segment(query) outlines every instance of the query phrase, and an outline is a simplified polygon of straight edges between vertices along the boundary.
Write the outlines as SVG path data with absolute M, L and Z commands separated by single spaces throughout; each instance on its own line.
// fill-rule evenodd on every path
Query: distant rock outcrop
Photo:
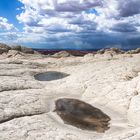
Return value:
M 114 54 L 123 54 L 125 52 L 118 48 L 110 48 L 108 49 L 102 49 L 98 51 L 97 50 L 97 54 L 103 54 L 107 53 Z
M 13 46 L 12 45 L 11 50 L 21 51 L 21 46 L 19 45 L 15 46 Z
M 136 54 L 140 53 L 140 48 L 135 49 L 137 50 L 131 50 L 125 53 L 128 54 Z
M 34 50 L 30 48 L 25 47 L 19 45 L 11 47 L 12 50 L 21 51 L 19 52 L 30 54 L 34 54 Z
M 21 52 L 30 54 L 34 54 L 34 52 L 31 48 L 21 47 Z
M 69 55 L 71 54 L 66 51 L 61 51 L 57 53 L 56 53 L 53 55 L 52 56 L 56 58 L 67 57 L 71 56 Z
M 34 50 L 31 48 L 24 47 L 19 45 L 15 46 L 11 46 L 11 47 L 6 44 L 2 43 L 0 43 L 0 54 L 7 53 L 9 52 L 9 50 L 15 50 L 13 51 L 12 52 L 17 51 L 23 53 L 30 54 L 34 54 Z M 11 53 L 11 52 L 10 52 L 10 53 Z
M 0 54 L 5 53 L 6 53 L 11 49 L 8 45 L 1 43 L 0 44 Z
M 140 48 L 138 48 L 134 50 L 130 50 L 126 52 L 118 48 L 110 48 L 108 49 L 102 49 L 98 51 L 97 50 L 97 54 L 110 54 L 114 55 L 115 54 L 125 54 L 123 53 L 128 54 L 136 54 L 140 53 Z

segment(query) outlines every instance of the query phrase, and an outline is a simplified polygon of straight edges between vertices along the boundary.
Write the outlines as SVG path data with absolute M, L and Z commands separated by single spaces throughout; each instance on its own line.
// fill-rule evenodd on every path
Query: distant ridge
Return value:
M 91 50 L 86 51 L 88 50 L 50 50 L 38 49 L 34 49 L 34 51 L 38 51 L 40 53 L 46 55 L 50 55 L 48 54 L 52 55 L 59 52 L 64 51 L 65 51 L 72 55 L 77 56 L 83 56 L 89 53 L 94 53 L 94 54 L 99 50 L 93 50 L 95 51 Z
M 82 50 L 78 50 L 64 49 L 57 49 L 59 50 L 53 49 L 34 49 L 32 50 L 37 51 L 42 54 L 47 55 L 55 55 L 53 54 L 58 53 L 62 51 L 68 52 L 70 55 L 77 56 L 83 56 L 89 53 L 95 54 L 98 53 L 103 53 L 107 51 L 111 51 L 109 50 L 114 51 L 123 52 L 121 53 L 126 52 L 130 52 L 130 53 L 135 51 L 133 50 L 126 49 L 112 48 L 104 48 L 102 49 L 94 49 Z

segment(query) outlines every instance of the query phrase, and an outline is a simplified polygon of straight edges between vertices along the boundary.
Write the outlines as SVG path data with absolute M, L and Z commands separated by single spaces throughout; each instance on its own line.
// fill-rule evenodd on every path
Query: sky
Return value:
M 17 44 L 40 49 L 73 49 L 86 50 L 106 48 L 113 47 L 117 47 L 123 49 L 134 49 L 140 47 L 140 0 L 126 0 L 128 1 L 120 0 L 0 0 L 0 42 L 10 44 Z

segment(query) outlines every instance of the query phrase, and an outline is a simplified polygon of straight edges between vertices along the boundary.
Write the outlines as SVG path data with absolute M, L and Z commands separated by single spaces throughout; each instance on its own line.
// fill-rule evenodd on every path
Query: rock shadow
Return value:
M 75 99 L 62 98 L 55 101 L 55 110 L 54 110 L 61 118 L 64 122 L 64 123 L 72 125 L 81 129 L 88 130 L 92 130 L 97 132 L 102 133 L 109 129 L 109 121 L 111 120 L 109 116 L 104 113 L 99 109 L 92 106 L 91 105 L 79 100 Z
M 34 78 L 39 81 L 51 81 L 61 79 L 66 77 L 70 75 L 65 73 L 53 71 L 47 71 L 49 72 L 41 73 L 34 75 Z

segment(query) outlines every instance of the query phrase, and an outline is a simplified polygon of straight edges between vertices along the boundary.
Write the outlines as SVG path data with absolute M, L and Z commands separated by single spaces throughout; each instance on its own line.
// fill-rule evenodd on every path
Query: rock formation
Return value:
M 132 50 L 125 52 L 128 54 L 136 54 L 140 53 L 140 48 L 135 49 L 137 50 Z
M 9 51 L 4 51 L 0 56 L 0 123 L 0 140 L 62 140 L 60 139 L 72 140 L 139 140 L 140 136 L 140 83 L 140 53 L 134 54 L 118 54 L 111 56 L 107 54 L 96 54 L 101 56 L 97 57 L 90 55 L 83 57 L 61 57 L 61 59 L 43 56 L 36 54 L 28 54 L 15 50 L 11 50 Z M 69 98 L 81 100 L 101 110 L 110 117 L 110 128 L 103 133 L 98 133 L 95 131 L 90 131 L 86 129 L 82 129 L 65 123 L 57 113 L 52 111 L 55 109 L 55 101 L 64 98 Z M 57 71 L 57 72 L 69 74 L 69 76 L 60 79 L 48 81 L 40 81 L 35 79 L 34 76 L 41 73 L 45 73 L 50 71 Z M 89 121 L 90 119 L 85 120 Z
M 14 50 L 20 52 L 28 54 L 34 54 L 34 50 L 30 48 L 24 47 L 19 45 L 15 46 L 11 46 L 11 47 L 5 44 L 1 43 L 0 44 L 0 54 L 4 53 L 8 53 L 10 49 L 11 50 Z M 14 52 L 15 51 L 13 51 L 13 52 Z
M 70 55 L 67 51 L 61 51 L 57 53 L 56 53 L 53 55 L 52 56 L 56 58 L 67 57 L 71 56 Z
M 35 52 L 30 48 L 29 48 L 17 45 L 18 46 L 14 46 L 10 48 L 13 50 L 20 51 L 20 52 L 29 54 L 33 54 Z
M 1 43 L 0 44 L 0 54 L 5 53 L 6 53 L 11 49 L 8 45 Z
M 125 52 L 118 48 L 110 48 L 108 49 L 102 49 L 98 51 L 97 50 L 97 54 L 102 54 L 106 53 L 115 54 L 123 54 Z

